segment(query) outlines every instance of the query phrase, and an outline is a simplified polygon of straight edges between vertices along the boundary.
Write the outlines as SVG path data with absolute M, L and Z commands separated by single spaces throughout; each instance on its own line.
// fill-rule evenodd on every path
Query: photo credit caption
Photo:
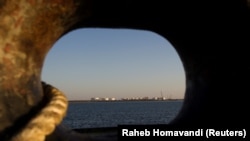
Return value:
M 196 138 L 204 138 L 210 139 L 230 137 L 241 139 L 246 139 L 247 137 L 247 129 L 245 128 L 234 128 L 236 129 L 230 128 L 222 128 L 224 129 L 218 128 L 220 129 L 214 128 L 183 128 L 173 127 L 162 125 L 158 126 L 157 124 L 156 126 L 152 125 L 146 126 L 148 125 L 119 125 L 118 128 L 118 132 L 119 136 L 118 139 L 129 139 L 132 137 L 143 137 L 160 138 L 164 139 L 169 138 L 173 138 L 186 137 L 191 138 L 189 137 Z

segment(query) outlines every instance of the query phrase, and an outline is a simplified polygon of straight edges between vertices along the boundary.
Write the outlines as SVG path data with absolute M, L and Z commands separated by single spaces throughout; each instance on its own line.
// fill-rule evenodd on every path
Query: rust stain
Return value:
M 36 0 L 27 0 L 28 3 L 33 6 L 36 5 Z
M 3 57 L 3 61 L 6 66 L 10 66 L 12 64 L 10 59 L 5 57 Z
M 10 72 L 6 74 L 11 74 L 12 76 L 11 72 L 13 71 L 13 64 L 11 60 L 9 58 L 3 57 L 2 59 L 3 61 L 4 66 L 5 64 L 5 68 L 4 68 L 6 72 Z
M 13 6 L 13 11 L 11 12 L 11 16 L 16 17 L 18 16 L 21 10 L 19 6 L 17 4 Z
M 29 11 L 25 11 L 24 15 L 26 15 L 24 19 L 20 18 L 16 23 L 17 27 L 20 27 L 22 32 L 17 38 L 18 46 L 22 46 L 22 48 L 19 48 L 21 52 L 28 54 L 31 59 L 35 64 L 37 68 L 42 67 L 43 61 L 45 56 L 53 44 L 70 25 L 74 23 L 72 20 L 72 16 L 75 11 L 76 6 L 74 1 L 59 0 L 44 0 L 40 3 L 38 3 Z M 27 1 L 32 4 L 35 4 L 35 2 L 31 0 Z
M 20 26 L 22 23 L 23 19 L 22 15 L 21 17 L 19 17 L 15 23 L 14 27 L 16 28 Z
M 10 53 L 11 49 L 11 44 L 10 43 L 6 43 L 6 44 L 4 48 L 4 52 L 6 53 Z

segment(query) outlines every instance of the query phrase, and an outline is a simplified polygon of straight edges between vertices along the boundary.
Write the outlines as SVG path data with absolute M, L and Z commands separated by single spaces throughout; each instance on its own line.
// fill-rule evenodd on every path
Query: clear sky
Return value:
M 113 97 L 118 99 L 122 98 L 143 97 L 161 97 L 161 90 L 164 97 L 179 98 L 184 98 L 185 82 L 185 78 L 183 66 L 175 50 L 167 40 L 155 33 L 141 30 L 113 29 L 87 28 L 73 31 L 67 34 L 55 43 L 53 47 L 47 55 L 42 72 L 42 80 L 56 87 L 65 93 L 69 100 L 87 100 L 93 97 Z

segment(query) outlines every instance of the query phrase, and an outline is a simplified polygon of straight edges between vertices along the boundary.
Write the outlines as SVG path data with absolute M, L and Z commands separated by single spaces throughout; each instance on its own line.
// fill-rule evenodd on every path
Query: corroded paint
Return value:
M 0 132 L 5 128 L 11 125 L 16 119 L 25 114 L 42 99 L 43 95 L 43 90 L 42 90 L 40 77 L 44 59 L 48 51 L 60 36 L 70 28 L 77 20 L 77 16 L 74 16 L 76 9 L 79 5 L 79 3 L 72 0 L 22 0 L 18 1 L 14 0 L 6 0 L 8 1 L 1 0 L 0 3 L 0 77 Z

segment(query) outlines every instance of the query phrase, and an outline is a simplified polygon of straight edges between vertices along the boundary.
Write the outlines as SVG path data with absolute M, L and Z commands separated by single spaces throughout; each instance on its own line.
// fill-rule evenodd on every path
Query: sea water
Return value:
M 120 124 L 167 124 L 177 115 L 181 108 L 183 101 L 181 100 L 173 100 L 171 101 L 124 101 L 102 102 L 70 102 L 67 114 L 63 121 L 63 124 L 70 128 L 85 128 L 106 127 L 114 127 Z

